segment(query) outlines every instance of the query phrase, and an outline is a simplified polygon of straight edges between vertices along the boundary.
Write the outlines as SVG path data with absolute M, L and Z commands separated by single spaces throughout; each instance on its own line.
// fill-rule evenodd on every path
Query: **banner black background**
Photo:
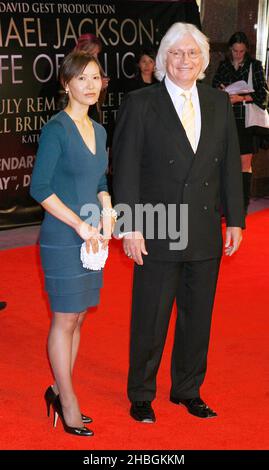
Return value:
M 184 21 L 194 23 L 200 27 L 199 12 L 195 1 L 166 2 L 142 1 L 100 1 L 90 2 L 86 0 L 59 2 L 40 2 L 30 0 L 23 2 L 0 2 L 0 229 L 40 222 L 42 215 L 42 211 L 29 195 L 29 185 L 41 127 L 57 110 L 57 76 L 59 65 L 64 55 L 73 49 L 80 34 L 87 32 L 97 35 L 104 44 L 100 59 L 106 75 L 110 77 L 108 93 L 103 110 L 103 123 L 108 132 L 108 145 L 110 147 L 116 113 L 124 93 L 126 81 L 133 77 L 134 70 L 134 55 L 144 47 L 149 46 L 157 49 L 162 37 L 171 24 L 177 21 Z

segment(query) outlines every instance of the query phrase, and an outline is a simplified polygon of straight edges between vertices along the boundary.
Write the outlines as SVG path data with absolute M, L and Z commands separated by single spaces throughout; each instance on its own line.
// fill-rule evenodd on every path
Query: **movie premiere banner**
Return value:
M 162 2 L 146 1 L 57 1 L 49 2 L 28 0 L 20 2 L 12 1 L 0 1 L 0 229 L 35 223 L 42 219 L 42 210 L 29 195 L 29 186 L 41 128 L 57 110 L 57 100 L 59 85 L 57 79 L 59 66 L 64 55 L 73 49 L 80 34 L 93 33 L 102 41 L 103 49 L 99 57 L 106 75 L 110 78 L 108 91 L 103 110 L 103 123 L 108 132 L 108 146 L 110 146 L 117 111 L 123 97 L 126 82 L 134 76 L 134 55 L 144 47 L 152 47 L 157 50 L 161 38 L 171 24 L 177 21 L 186 21 L 200 26 L 198 9 L 195 1 Z

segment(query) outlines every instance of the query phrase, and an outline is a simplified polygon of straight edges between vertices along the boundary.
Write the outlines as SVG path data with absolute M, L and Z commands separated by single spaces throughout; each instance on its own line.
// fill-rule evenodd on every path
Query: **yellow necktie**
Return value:
M 195 133 L 195 113 L 193 105 L 191 98 L 191 93 L 190 91 L 186 91 L 181 95 L 183 96 L 185 101 L 183 105 L 181 121 L 184 128 L 189 141 L 192 147 L 193 151 L 195 151 L 196 144 Z

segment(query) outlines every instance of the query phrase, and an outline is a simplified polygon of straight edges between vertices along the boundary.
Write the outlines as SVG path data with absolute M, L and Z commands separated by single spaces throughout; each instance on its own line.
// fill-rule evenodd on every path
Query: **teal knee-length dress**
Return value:
M 96 146 L 96 154 L 92 153 L 86 145 L 80 134 L 78 129 L 74 122 L 64 110 L 55 115 L 42 129 L 36 160 L 33 171 L 30 190 L 31 196 L 39 202 L 43 201 L 51 195 L 56 194 L 64 204 L 74 211 L 83 220 L 90 216 L 89 209 L 89 204 L 94 204 L 97 208 L 93 225 L 98 226 L 100 204 L 97 196 L 100 191 L 107 191 L 106 171 L 108 160 L 106 148 L 106 131 L 101 125 L 92 120 L 95 134 Z M 45 287 L 49 296 L 51 309 L 55 312 L 71 313 L 80 312 L 99 303 L 99 296 L 102 285 L 102 271 L 93 271 L 83 268 L 80 258 L 80 249 L 83 242 L 75 230 L 46 211 L 40 233 L 40 243 L 41 261 L 45 276 Z

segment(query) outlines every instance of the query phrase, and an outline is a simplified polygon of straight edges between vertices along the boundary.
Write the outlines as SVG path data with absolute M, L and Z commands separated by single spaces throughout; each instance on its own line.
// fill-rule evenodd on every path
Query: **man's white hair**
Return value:
M 207 67 L 209 63 L 209 40 L 197 27 L 192 24 L 187 23 L 177 22 L 172 25 L 166 33 L 162 39 L 159 47 L 156 59 L 156 68 L 155 75 L 158 80 L 162 80 L 166 74 L 166 64 L 168 51 L 177 41 L 182 39 L 186 34 L 190 34 L 197 43 L 200 49 L 202 54 L 203 62 L 202 67 L 198 79 L 203 79 L 205 76 L 204 72 Z

